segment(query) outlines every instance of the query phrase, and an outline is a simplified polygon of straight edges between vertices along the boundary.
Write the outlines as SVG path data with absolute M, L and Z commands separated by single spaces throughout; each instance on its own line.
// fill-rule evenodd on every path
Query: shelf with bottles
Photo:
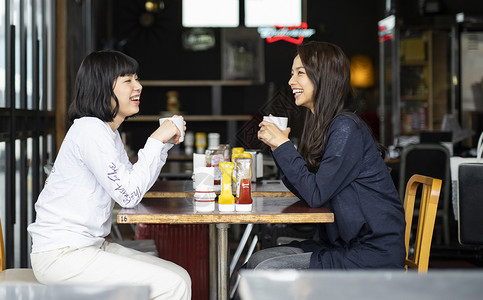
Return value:
M 200 121 L 198 122 L 211 121 L 248 121 L 254 118 L 250 115 L 183 115 L 185 121 L 190 122 L 195 122 Z M 164 115 L 138 115 L 127 119 L 126 122 L 157 122 Z
M 446 33 L 435 30 L 421 29 L 413 29 L 402 30 L 399 47 L 399 71 L 400 77 L 399 81 L 400 129 L 400 133 L 404 135 L 416 135 L 423 130 L 432 130 L 440 128 L 443 116 L 446 111 L 447 101 L 447 97 L 446 93 L 448 68 L 447 63 L 447 54 L 445 45 L 447 37 Z
M 419 94 L 413 94 L 401 95 L 401 100 L 406 101 L 420 101 L 427 100 L 428 98 L 428 94 L 426 93 L 423 93 Z
M 148 87 L 178 87 L 199 86 L 247 86 L 255 84 L 252 80 L 141 80 L 140 82 L 143 86 Z
M 405 66 L 401 65 L 400 68 L 400 82 L 401 100 L 427 100 L 429 96 L 428 83 L 428 70 L 427 66 L 419 65 L 409 65 Z
M 422 102 L 414 101 L 410 102 L 406 102 L 401 104 L 401 135 L 417 135 L 421 131 L 429 129 L 428 120 L 428 107 L 427 102 L 421 101 Z
M 440 129 L 444 115 L 452 111 L 455 103 L 450 97 L 452 96 L 451 49 L 453 41 L 452 34 L 453 21 L 448 18 L 443 20 L 437 16 L 409 18 L 390 16 L 379 21 L 380 62 L 380 104 L 379 108 L 381 125 L 380 140 L 382 144 L 389 145 L 401 135 L 418 135 L 421 130 L 431 131 Z M 423 127 L 414 117 L 419 113 L 425 121 Z
M 240 103 L 245 103 L 244 95 L 247 88 L 253 93 L 253 89 L 258 90 L 263 89 L 263 84 L 249 80 L 142 80 L 141 83 L 144 88 L 143 93 L 148 100 L 147 105 L 143 106 L 140 115 L 151 115 L 158 110 L 162 114 L 173 114 L 173 112 L 179 112 L 179 114 L 190 115 L 193 121 L 209 121 L 214 120 L 208 116 L 214 115 L 216 120 L 232 120 L 221 116 L 226 115 L 238 115 L 235 120 L 247 120 L 247 116 L 240 117 L 237 113 L 242 110 L 222 109 L 228 103 L 226 108 L 241 107 Z M 142 122 L 142 117 L 137 119 Z
M 427 64 L 428 60 L 428 50 L 429 46 L 428 43 L 430 40 L 430 30 L 423 30 L 410 28 L 402 31 L 399 46 L 399 60 L 401 65 L 423 65 Z
M 416 32 L 407 30 L 401 39 L 399 47 L 400 84 L 400 92 L 402 100 L 427 100 L 428 96 L 428 65 L 429 67 L 427 48 L 427 33 L 418 31 Z
M 252 89 L 259 90 L 264 86 L 251 80 L 142 80 L 143 90 L 142 106 L 139 114 L 126 120 L 124 130 L 132 132 L 153 130 L 159 118 L 175 115 L 182 115 L 187 123 L 187 130 L 195 132 L 219 132 L 224 142 L 235 142 L 242 138 L 243 128 L 254 119 L 253 113 L 246 108 L 248 105 L 243 96 L 255 94 Z M 132 133 L 131 137 L 135 142 L 135 147 L 141 147 L 140 143 Z M 243 92 L 247 88 L 251 89 L 249 93 Z M 250 98 L 248 103 L 254 102 Z

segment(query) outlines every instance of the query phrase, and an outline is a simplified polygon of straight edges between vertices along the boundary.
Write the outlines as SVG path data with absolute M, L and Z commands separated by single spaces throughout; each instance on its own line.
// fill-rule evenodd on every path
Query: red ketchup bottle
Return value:
M 247 157 L 240 157 L 235 159 L 235 162 L 237 170 L 236 174 L 237 178 L 237 192 L 236 203 L 235 207 L 236 211 L 242 211 L 246 212 L 248 211 L 252 211 L 252 205 L 253 201 L 251 195 L 251 165 L 252 159 Z

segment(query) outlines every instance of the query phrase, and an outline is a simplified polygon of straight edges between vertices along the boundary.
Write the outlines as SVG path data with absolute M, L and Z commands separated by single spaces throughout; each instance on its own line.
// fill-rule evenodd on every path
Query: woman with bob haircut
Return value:
M 405 258 L 404 232 L 405 226 L 403 207 L 380 150 L 369 129 L 359 117 L 345 108 L 352 100 L 352 88 L 350 84 L 350 65 L 346 56 L 338 46 L 324 42 L 308 42 L 297 47 L 297 54 L 293 61 L 289 84 L 293 92 L 296 105 L 307 108 L 304 128 L 298 152 L 288 137 L 291 128 L 281 131 L 273 124 L 266 121 L 261 122 L 258 138 L 270 147 L 284 184 L 298 197 L 303 200 L 311 207 L 325 207 L 334 213 L 334 223 L 318 224 L 318 238 L 261 250 L 253 255 L 247 263 L 247 268 L 264 269 L 280 269 L 284 268 L 307 269 L 311 268 L 328 269 L 403 269 Z
M 83 60 L 76 77 L 73 100 L 69 109 L 69 119 L 73 122 L 64 139 L 46 183 L 35 204 L 36 220 L 28 228 L 32 241 L 31 263 L 35 275 L 39 282 L 47 284 L 76 284 L 149 285 L 152 299 L 191 299 L 191 280 L 187 271 L 172 262 L 104 240 L 110 234 L 112 210 L 116 202 L 122 207 L 134 207 L 141 201 L 146 191 L 153 185 L 166 161 L 168 151 L 173 145 L 166 142 L 172 138 L 177 145 L 182 134 L 173 122 L 165 122 L 152 133 L 138 153 L 138 160 L 134 165 L 130 162 L 117 129 L 125 119 L 138 113 L 142 88 L 137 75 L 138 63 L 131 57 L 116 51 L 98 51 L 90 54 Z

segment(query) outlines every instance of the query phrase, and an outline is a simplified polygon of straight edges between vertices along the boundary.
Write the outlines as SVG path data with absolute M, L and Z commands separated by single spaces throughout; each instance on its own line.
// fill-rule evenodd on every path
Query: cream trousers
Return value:
M 181 267 L 173 263 L 148 254 L 124 247 L 118 244 L 105 241 L 101 248 L 87 247 L 79 249 L 68 247 L 45 252 L 31 254 L 31 262 L 34 273 L 38 281 L 45 284 L 87 284 L 134 285 L 150 285 L 151 299 L 180 299 L 187 300 L 191 299 L 191 280 L 187 271 Z

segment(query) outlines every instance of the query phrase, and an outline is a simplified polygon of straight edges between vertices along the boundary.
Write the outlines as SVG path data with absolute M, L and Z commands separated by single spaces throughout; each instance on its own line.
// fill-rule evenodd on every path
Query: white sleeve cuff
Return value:
M 144 147 L 145 149 L 149 149 L 149 151 L 152 151 L 161 152 L 161 154 L 167 154 L 167 153 L 174 145 L 175 144 L 168 143 L 164 143 L 156 139 L 149 137 L 148 138 Z

